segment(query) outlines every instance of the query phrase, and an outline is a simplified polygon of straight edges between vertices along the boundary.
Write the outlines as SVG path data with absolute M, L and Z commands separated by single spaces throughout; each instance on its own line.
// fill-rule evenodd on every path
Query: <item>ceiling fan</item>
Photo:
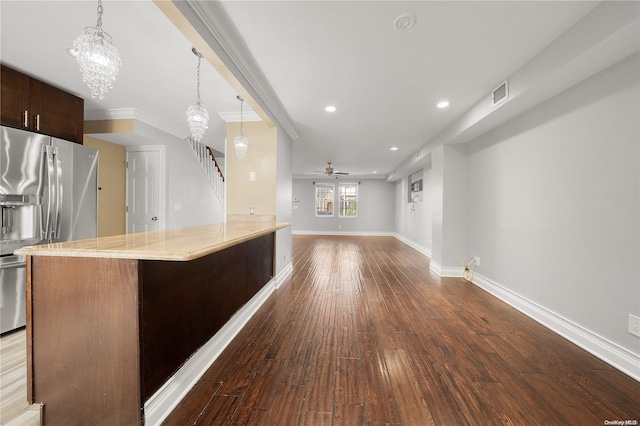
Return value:
M 328 163 L 327 161 L 327 166 L 324 171 L 319 170 L 314 172 L 320 174 L 324 174 L 330 177 L 332 176 L 343 175 L 349 175 L 349 173 L 348 172 L 344 172 L 338 171 L 333 169 L 332 164 L 333 163 L 329 161 Z

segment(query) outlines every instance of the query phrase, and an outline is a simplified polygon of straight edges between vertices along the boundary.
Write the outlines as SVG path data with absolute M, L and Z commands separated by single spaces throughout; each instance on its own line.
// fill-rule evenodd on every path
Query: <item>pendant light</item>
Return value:
M 234 144 L 236 155 L 238 159 L 242 160 L 246 157 L 247 149 L 248 151 L 249 142 L 246 136 L 243 131 L 243 105 L 244 101 L 239 95 L 236 99 L 240 100 L 240 131 L 236 135 L 234 139 Z
M 117 48 L 113 45 L 111 36 L 102 30 L 102 16 L 103 12 L 102 1 L 98 0 L 98 17 L 96 27 L 86 27 L 81 34 L 73 43 L 73 51 L 80 68 L 83 79 L 90 87 L 92 96 L 100 99 L 104 99 L 106 93 L 112 86 L 121 65 L 121 60 Z
M 192 52 L 198 57 L 197 78 L 197 100 L 192 101 L 186 112 L 187 119 L 192 137 L 197 143 L 201 140 L 208 126 L 209 115 L 203 103 L 200 98 L 200 68 L 202 56 L 195 48 L 192 48 Z

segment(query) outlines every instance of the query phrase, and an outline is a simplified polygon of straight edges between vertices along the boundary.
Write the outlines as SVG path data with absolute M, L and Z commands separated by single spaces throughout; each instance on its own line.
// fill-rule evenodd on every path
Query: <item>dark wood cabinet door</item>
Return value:
M 84 100 L 71 94 L 32 78 L 31 85 L 31 94 L 30 98 L 31 112 L 31 126 L 34 131 L 71 141 L 83 143 Z
M 1 107 L 0 122 L 6 125 L 19 128 L 28 129 L 30 113 L 29 109 L 30 77 L 3 65 L 2 64 L 0 77 L 1 87 L 0 99 Z

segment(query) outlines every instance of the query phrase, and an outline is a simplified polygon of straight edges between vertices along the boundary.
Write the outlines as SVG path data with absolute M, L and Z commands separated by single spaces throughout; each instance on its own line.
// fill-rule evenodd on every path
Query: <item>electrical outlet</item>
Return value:
M 640 318 L 630 314 L 629 317 L 629 322 L 628 329 L 629 333 L 630 333 L 636 336 L 640 337 Z
M 474 258 L 474 262 L 478 268 L 479 266 L 480 268 L 480 258 L 477 256 L 475 256 Z

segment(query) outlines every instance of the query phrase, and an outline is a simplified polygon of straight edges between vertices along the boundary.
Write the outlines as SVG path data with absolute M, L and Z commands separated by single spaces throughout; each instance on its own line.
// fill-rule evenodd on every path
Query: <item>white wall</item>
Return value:
M 167 188 L 167 214 L 166 229 L 172 229 L 214 223 L 223 222 L 225 217 L 224 210 L 212 189 L 197 159 L 186 141 L 177 139 L 166 144 Z M 179 203 L 181 207 L 180 211 L 174 211 L 174 203 Z
M 432 203 L 431 212 L 432 239 L 430 268 L 441 276 L 462 276 L 462 263 L 468 261 L 465 250 L 467 243 L 467 173 L 466 156 L 458 145 L 440 145 L 431 151 L 431 164 L 428 200 Z
M 468 212 L 467 201 L 467 160 L 465 155 L 459 151 L 457 145 L 444 145 L 442 158 L 444 162 L 443 169 L 442 228 L 442 234 L 441 245 L 433 245 L 434 258 L 440 258 L 441 276 L 460 276 L 462 263 L 468 261 L 465 251 L 467 244 L 467 215 L 472 213 Z
M 186 141 L 143 123 L 136 122 L 136 133 L 140 134 L 147 142 L 139 145 L 163 146 L 165 150 L 165 188 L 164 199 L 165 229 L 172 229 L 221 222 L 225 221 L 225 213 L 210 185 L 197 159 Z M 225 138 L 225 133 L 220 131 L 219 126 L 213 126 L 219 129 L 207 134 L 207 138 Z M 175 203 L 180 203 L 180 211 L 175 211 Z M 128 146 L 127 150 L 135 150 L 136 146 Z
M 292 140 L 283 129 L 278 129 L 277 134 L 277 164 L 276 187 L 276 222 L 292 222 L 292 166 L 293 144 Z M 284 269 L 290 267 L 291 263 L 292 249 L 292 227 L 287 227 L 276 232 L 276 275 L 280 274 Z
M 293 197 L 298 197 L 299 202 L 293 202 L 293 233 L 354 234 L 370 235 L 381 234 L 393 234 L 394 228 L 395 184 L 386 182 L 382 179 L 365 179 L 344 177 L 340 179 L 320 177 L 316 179 L 299 178 L 293 180 Z M 336 183 L 336 190 L 339 183 L 361 182 L 358 188 L 358 209 L 356 218 L 339 218 L 336 211 L 334 217 L 315 217 L 315 189 L 313 182 L 320 183 Z
M 640 339 L 627 332 L 628 314 L 640 315 L 640 66 L 639 55 L 635 54 L 546 102 L 469 143 L 468 159 L 467 242 L 467 257 L 480 256 L 482 266 L 476 271 L 489 281 L 534 304 L 568 327 L 577 327 L 594 343 L 593 347 L 625 348 L 636 358 L 635 376 L 640 378 Z
M 423 185 L 422 196 L 414 203 L 408 203 L 408 195 L 409 175 L 395 183 L 395 224 L 394 231 L 401 239 L 410 241 L 412 245 L 431 258 L 432 242 L 432 224 L 434 188 L 433 187 L 432 172 L 429 163 L 429 168 L 422 169 L 422 175 Z

